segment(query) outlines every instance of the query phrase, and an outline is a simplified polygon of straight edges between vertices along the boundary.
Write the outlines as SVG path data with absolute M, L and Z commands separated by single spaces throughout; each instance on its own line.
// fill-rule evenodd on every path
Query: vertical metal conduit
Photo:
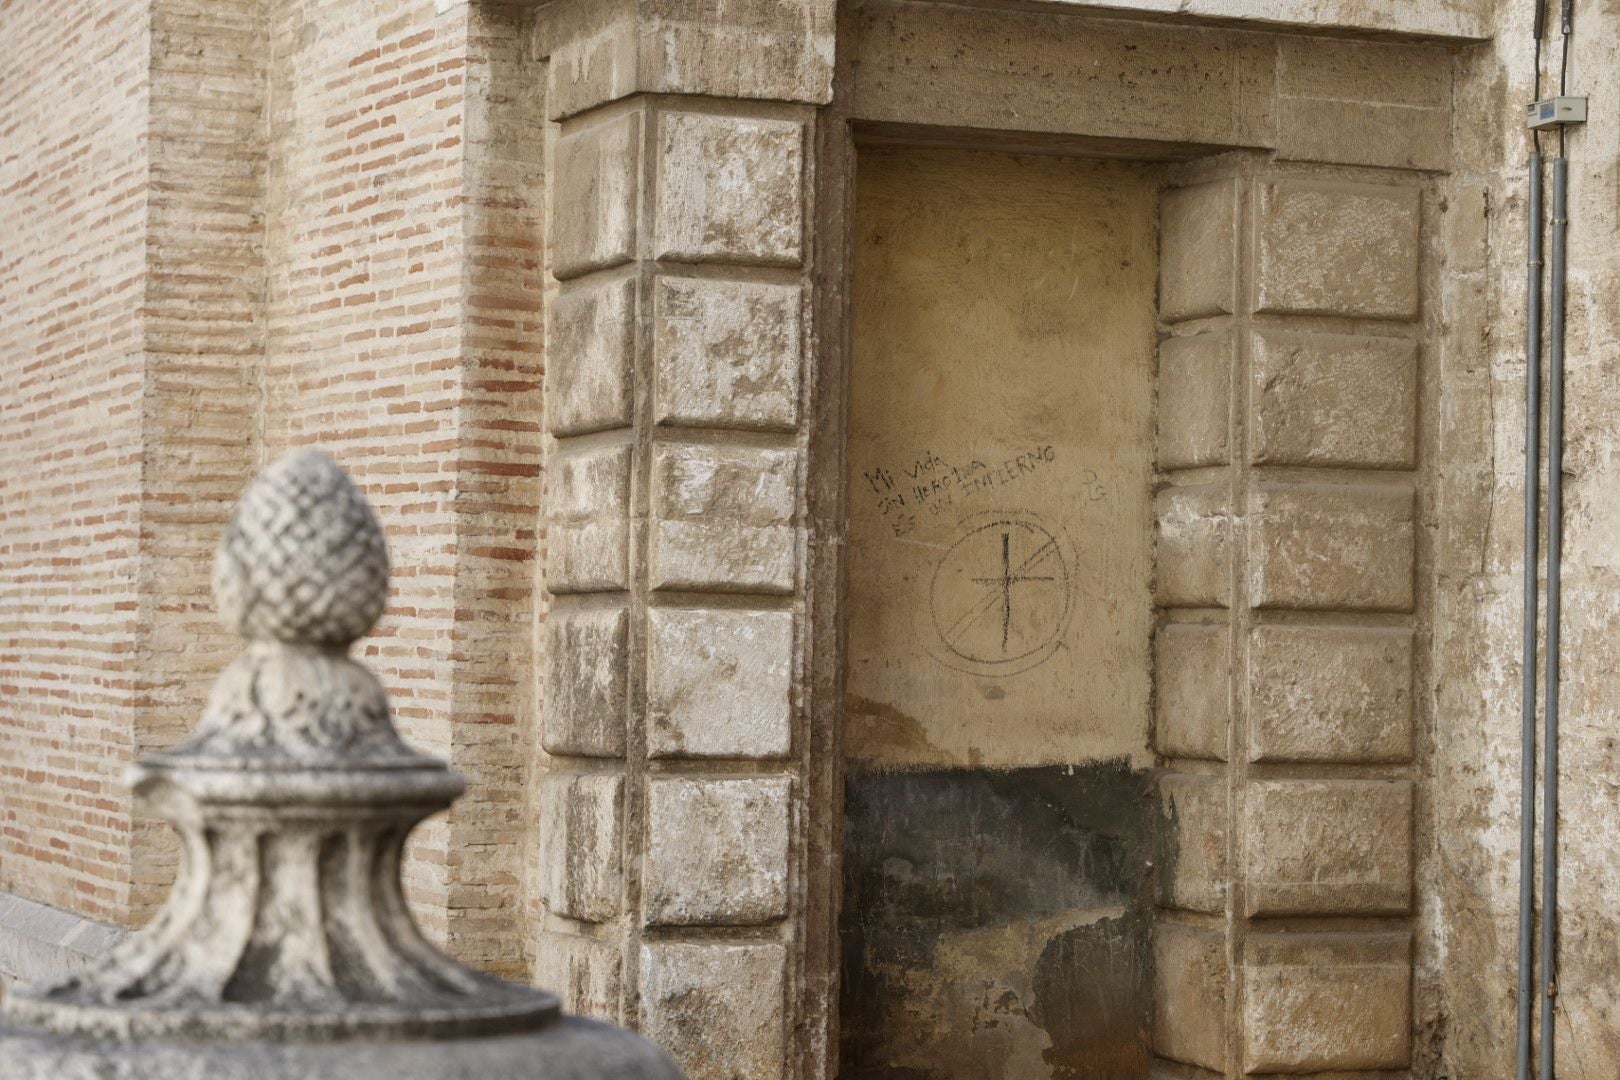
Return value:
M 1563 392 L 1567 206 L 1567 163 L 1561 148 L 1552 165 L 1553 182 L 1550 251 L 1547 530 L 1547 602 L 1543 808 L 1542 956 L 1541 1063 L 1540 1080 L 1554 1080 L 1554 1008 L 1557 989 L 1556 944 L 1558 881 L 1558 849 L 1557 845 L 1559 705 L 1560 614 L 1562 511 Z
M 1527 267 L 1524 524 L 1524 601 L 1523 614 L 1520 873 L 1517 1046 L 1517 1080 L 1529 1080 L 1533 989 L 1536 748 L 1539 534 L 1541 300 L 1542 278 L 1542 160 L 1538 149 L 1529 157 Z

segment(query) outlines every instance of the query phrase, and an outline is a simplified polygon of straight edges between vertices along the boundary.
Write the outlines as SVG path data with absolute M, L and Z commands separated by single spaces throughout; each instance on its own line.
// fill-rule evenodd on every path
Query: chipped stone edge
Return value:
M 0 891 L 0 983 L 7 984 L 55 978 L 68 973 L 100 957 L 126 937 L 128 931 L 14 894 Z

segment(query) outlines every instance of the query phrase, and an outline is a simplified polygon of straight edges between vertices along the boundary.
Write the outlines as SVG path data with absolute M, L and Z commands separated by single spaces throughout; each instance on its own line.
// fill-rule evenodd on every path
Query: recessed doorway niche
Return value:
M 1147 1076 L 1150 1007 L 1149 750 L 1157 173 L 1136 163 L 956 150 L 883 147 L 859 153 L 854 212 L 848 454 L 847 651 L 840 1076 L 1059 1077 L 1075 1080 Z

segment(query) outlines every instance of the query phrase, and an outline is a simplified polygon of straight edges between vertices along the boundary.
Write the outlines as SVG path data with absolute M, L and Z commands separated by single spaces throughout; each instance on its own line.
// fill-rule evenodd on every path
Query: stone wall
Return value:
M 744 93 L 708 81 L 729 72 L 716 56 L 690 72 L 683 65 L 715 43 L 673 13 L 659 35 L 594 4 L 558 4 L 537 40 L 549 54 L 549 107 L 554 120 L 551 273 L 558 283 L 548 322 L 548 435 L 545 676 L 539 740 L 547 756 L 539 779 L 542 871 L 538 975 L 563 993 L 565 1007 L 636 1023 L 698 1076 L 769 1076 L 805 1056 L 820 1027 L 800 1025 L 826 1004 L 805 998 L 810 852 L 805 840 L 807 736 L 803 682 L 806 652 L 805 403 L 815 157 L 807 106 L 751 100 L 767 89 L 825 85 L 814 37 L 783 35 L 790 62 Z M 635 54 L 649 40 L 675 48 L 657 64 Z M 756 32 L 772 31 L 761 4 Z
M 1418 797 L 1414 673 L 1423 620 L 1419 408 L 1422 185 L 1415 177 L 1359 176 L 1310 168 L 1199 166 L 1164 196 L 1162 227 L 1160 405 L 1159 602 L 1167 611 L 1156 638 L 1158 747 L 1168 769 L 1161 779 L 1160 898 L 1166 912 L 1156 934 L 1156 1047 L 1163 1056 L 1220 1074 L 1404 1069 L 1411 1064 L 1414 840 Z

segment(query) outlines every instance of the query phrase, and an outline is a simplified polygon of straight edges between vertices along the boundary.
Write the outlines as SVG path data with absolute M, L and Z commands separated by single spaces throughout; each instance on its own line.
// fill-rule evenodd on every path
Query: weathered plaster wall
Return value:
M 847 760 L 843 860 L 842 1075 L 1117 1077 L 1146 1070 L 1148 1012 L 1150 685 L 1156 172 L 1140 165 L 939 150 L 866 150 L 857 159 L 847 493 L 850 507 L 843 742 Z
M 872 150 L 857 162 L 849 438 L 850 534 L 845 756 L 871 767 L 1012 766 L 1121 759 L 1140 769 L 1147 763 L 1152 495 L 1153 312 L 1156 266 L 1153 174 L 1142 166 L 960 152 Z M 1010 605 L 1003 605 L 1001 533 L 1011 561 Z
M 1525 162 L 1530 145 L 1518 118 L 1535 93 L 1528 4 L 1500 3 L 1495 43 L 1464 55 L 1459 70 L 1457 129 L 1460 165 L 1448 194 L 1453 212 L 1446 240 L 1445 341 L 1440 375 L 1442 496 L 1436 526 L 1439 564 L 1434 677 L 1436 826 L 1433 853 L 1438 871 L 1431 894 L 1445 995 L 1444 1066 L 1451 1076 L 1510 1076 L 1515 1016 L 1523 465 Z M 1614 240 L 1620 220 L 1620 62 L 1616 47 L 1617 13 L 1612 4 L 1577 2 L 1570 91 L 1591 96 L 1591 122 L 1570 132 L 1570 274 L 1565 476 L 1565 526 L 1558 1017 L 1559 1076 L 1594 1080 L 1620 1074 L 1620 1001 L 1613 975 L 1620 958 L 1620 869 L 1612 826 L 1620 812 L 1620 753 L 1612 728 L 1620 691 L 1615 660 L 1617 534 L 1613 509 L 1620 494 L 1614 415 L 1620 396 L 1620 265 Z M 1556 80 L 1557 46 L 1544 57 L 1543 93 Z

